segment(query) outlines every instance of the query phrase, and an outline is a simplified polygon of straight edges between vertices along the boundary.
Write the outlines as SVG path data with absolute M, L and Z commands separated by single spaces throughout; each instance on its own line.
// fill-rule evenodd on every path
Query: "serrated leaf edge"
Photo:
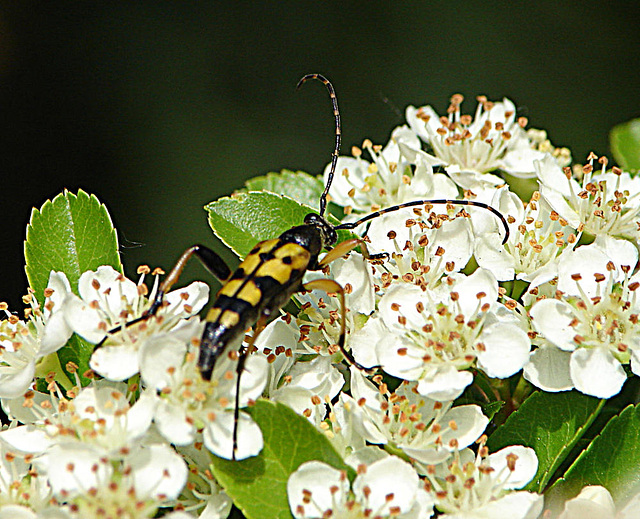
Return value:
M 318 211 L 311 207 L 285 195 L 264 190 L 259 191 L 247 191 L 237 192 L 231 195 L 218 198 L 218 199 L 205 205 L 204 208 L 208 215 L 210 215 L 209 206 L 218 202 L 225 200 L 233 201 L 239 203 L 243 203 L 243 201 L 237 198 L 245 198 L 252 195 L 259 194 L 261 195 L 266 194 L 277 197 L 281 199 L 288 199 L 301 207 L 306 208 L 311 212 L 318 214 Z M 243 256 L 231 245 L 212 227 L 212 231 L 217 238 L 235 254 L 243 260 Z M 302 225 L 303 221 L 299 223 Z

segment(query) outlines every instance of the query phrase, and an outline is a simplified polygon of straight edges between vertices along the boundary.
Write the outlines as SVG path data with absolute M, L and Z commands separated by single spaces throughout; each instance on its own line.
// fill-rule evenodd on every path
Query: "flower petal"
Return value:
M 133 469 L 133 476 L 136 493 L 139 498 L 150 497 L 157 499 L 174 499 L 178 497 L 187 481 L 188 471 L 187 466 L 183 458 L 167 445 L 161 444 L 155 444 L 137 450 L 126 459 Z
M 291 512 L 296 518 L 325 517 L 323 513 L 333 508 L 331 504 L 343 502 L 348 497 L 349 484 L 348 480 L 342 472 L 324 463 L 317 461 L 311 461 L 301 464 L 296 471 L 289 477 L 287 484 L 287 494 Z M 318 509 L 316 505 L 320 505 L 324 509 Z
M 394 456 L 389 456 L 378 461 L 367 467 L 366 471 L 357 476 L 353 484 L 353 491 L 356 499 L 371 509 L 376 510 L 379 515 L 391 515 L 392 509 L 396 509 L 403 513 L 408 512 L 413 506 L 420 481 L 417 474 L 411 465 Z
M 530 314 L 535 330 L 556 346 L 565 351 L 573 351 L 576 346 L 574 339 L 576 332 L 571 324 L 577 316 L 574 310 L 569 304 L 559 300 L 553 299 L 543 299 L 533 305 L 530 311 Z
M 473 375 L 467 371 L 459 371 L 454 367 L 448 364 L 439 366 L 429 377 L 420 378 L 418 385 L 418 392 L 423 395 L 438 401 L 446 401 L 453 400 L 462 394 L 465 388 L 473 382 Z
M 233 455 L 233 438 L 234 418 L 232 410 L 216 414 L 215 419 L 211 421 L 206 425 L 203 433 L 204 443 L 207 449 L 218 456 L 227 459 L 232 459 Z M 263 447 L 263 439 L 261 430 L 248 414 L 240 412 L 238 420 L 238 449 L 236 453 L 236 459 L 241 460 L 259 454 Z
M 576 388 L 583 393 L 604 399 L 612 397 L 619 393 L 627 377 L 625 372 L 617 359 L 605 348 L 596 348 L 590 349 L 580 348 L 571 355 L 570 363 L 571 377 Z
M 123 346 L 105 346 L 95 349 L 90 360 L 90 367 L 97 373 L 107 379 L 114 381 L 122 381 L 127 379 L 134 375 L 139 371 L 138 356 L 138 352 L 131 348 Z
M 528 362 L 531 343 L 527 333 L 515 325 L 507 323 L 498 323 L 484 328 L 478 339 L 485 345 L 478 353 L 478 366 L 489 376 L 493 378 L 506 378 L 519 371 Z
M 571 356 L 570 352 L 564 351 L 546 342 L 531 353 L 529 363 L 523 368 L 523 375 L 525 379 L 544 391 L 553 392 L 565 391 L 573 389 L 574 385 L 571 379 L 570 369 L 569 365 Z

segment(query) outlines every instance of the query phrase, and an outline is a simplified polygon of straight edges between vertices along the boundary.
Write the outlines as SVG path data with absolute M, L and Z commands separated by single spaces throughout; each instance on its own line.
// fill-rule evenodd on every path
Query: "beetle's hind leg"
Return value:
M 238 448 L 238 431 L 240 402 L 241 380 L 241 376 L 244 370 L 247 357 L 253 352 L 254 345 L 260 333 L 264 330 L 269 313 L 262 313 L 255 325 L 253 334 L 249 339 L 246 347 L 242 347 L 240 352 L 236 353 L 238 357 L 236 369 L 236 386 L 234 412 L 233 443 L 232 460 L 236 460 L 236 455 Z

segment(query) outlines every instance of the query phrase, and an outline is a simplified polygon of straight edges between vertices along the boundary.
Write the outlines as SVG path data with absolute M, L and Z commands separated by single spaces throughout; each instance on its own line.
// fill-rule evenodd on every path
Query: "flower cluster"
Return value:
M 337 174 L 328 194 L 349 223 L 370 212 L 421 199 L 425 204 L 389 211 L 360 231 L 369 253 L 386 256 L 375 263 L 355 251 L 306 276 L 307 281 L 328 275 L 344 288 L 346 315 L 336 294 L 313 291 L 294 295 L 297 312 L 282 312 L 263 329 L 248 331 L 243 344 L 230 344 L 217 361 L 210 382 L 201 377 L 196 364 L 203 323 L 197 315 L 208 300 L 209 288 L 201 281 L 167 294 L 157 312 L 148 313 L 159 287 L 156 270 L 151 290 L 144 281 L 152 271 L 141 267 L 137 284 L 107 265 L 83 273 L 74 287 L 63 272 L 51 272 L 42 302 L 31 291 L 24 320 L 0 305 L 7 318 L 0 323 L 0 399 L 10 422 L 0 432 L 0 517 L 50 518 L 117 517 L 225 518 L 232 502 L 211 472 L 211 456 L 239 460 L 263 456 L 269 441 L 246 408 L 262 397 L 289 407 L 314 428 L 345 463 L 340 467 L 316 459 L 290 466 L 286 488 L 290 513 L 297 518 L 537 518 L 543 511 L 543 496 L 525 489 L 539 468 L 534 449 L 514 444 L 491 453 L 486 445 L 497 399 L 515 409 L 535 387 L 547 392 L 575 390 L 603 399 L 618 395 L 629 374 L 640 375 L 640 303 L 636 300 L 640 201 L 640 180 L 591 154 L 582 168 L 571 168 L 569 150 L 552 146 L 544 131 L 529 128 L 509 99 L 494 103 L 481 96 L 474 116 L 462 114 L 462 96 L 455 95 L 445 117 L 429 106 L 406 108 L 407 125 L 394 129 L 386 146 L 367 141 L 337 159 Z M 72 361 L 61 367 L 59 354 L 74 334 L 94 346 L 85 374 Z M 587 487 L 561 517 L 572 518 L 580 500 L 598 500 L 597 506 L 616 511 L 599 490 Z M 508 231 L 494 214 L 479 205 L 429 204 L 431 198 L 485 203 L 503 214 Z M 538 184 L 538 190 L 524 202 L 508 183 L 514 179 Z M 527 387 L 518 397 L 503 391 L 514 378 Z M 250 353 L 238 369 L 240 350 Z

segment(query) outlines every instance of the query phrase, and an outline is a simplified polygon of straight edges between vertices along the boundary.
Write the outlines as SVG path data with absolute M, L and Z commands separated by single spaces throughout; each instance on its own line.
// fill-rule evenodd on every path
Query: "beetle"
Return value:
M 489 211 L 498 217 L 504 226 L 506 233 L 503 243 L 507 241 L 509 230 L 505 217 L 490 205 L 475 201 L 441 199 L 412 201 L 376 211 L 353 222 L 333 226 L 325 216 L 328 195 L 334 176 L 341 144 L 341 123 L 335 91 L 329 80 L 320 74 L 308 74 L 301 78 L 296 88 L 310 80 L 319 80 L 327 88 L 332 103 L 335 122 L 335 146 L 331 158 L 331 167 L 323 193 L 320 197 L 318 213 L 307 213 L 302 224 L 288 229 L 276 238 L 259 242 L 233 272 L 218 254 L 203 245 L 194 245 L 184 252 L 159 287 L 151 306 L 140 318 L 130 322 L 127 326 L 155 315 L 163 304 L 165 295 L 178 279 L 188 261 L 195 256 L 223 284 L 206 316 L 206 322 L 200 343 L 198 367 L 203 379 L 210 381 L 216 362 L 231 343 L 236 343 L 250 326 L 254 326 L 254 332 L 248 347 L 241 349 L 236 370 L 236 400 L 232 459 L 236 458 L 237 442 L 238 406 L 240 388 L 240 378 L 246 358 L 256 338 L 270 317 L 279 311 L 296 292 L 318 289 L 338 294 L 341 305 L 341 329 L 338 346 L 349 363 L 369 373 L 373 370 L 360 365 L 345 348 L 345 301 L 344 290 L 336 281 L 329 279 L 317 279 L 303 284 L 303 277 L 307 272 L 320 270 L 332 261 L 360 246 L 364 256 L 370 260 L 381 260 L 386 254 L 370 255 L 362 238 L 354 238 L 338 243 L 337 230 L 354 229 L 364 223 L 387 213 L 410 207 L 442 204 L 478 207 Z M 320 260 L 323 249 L 329 252 Z

